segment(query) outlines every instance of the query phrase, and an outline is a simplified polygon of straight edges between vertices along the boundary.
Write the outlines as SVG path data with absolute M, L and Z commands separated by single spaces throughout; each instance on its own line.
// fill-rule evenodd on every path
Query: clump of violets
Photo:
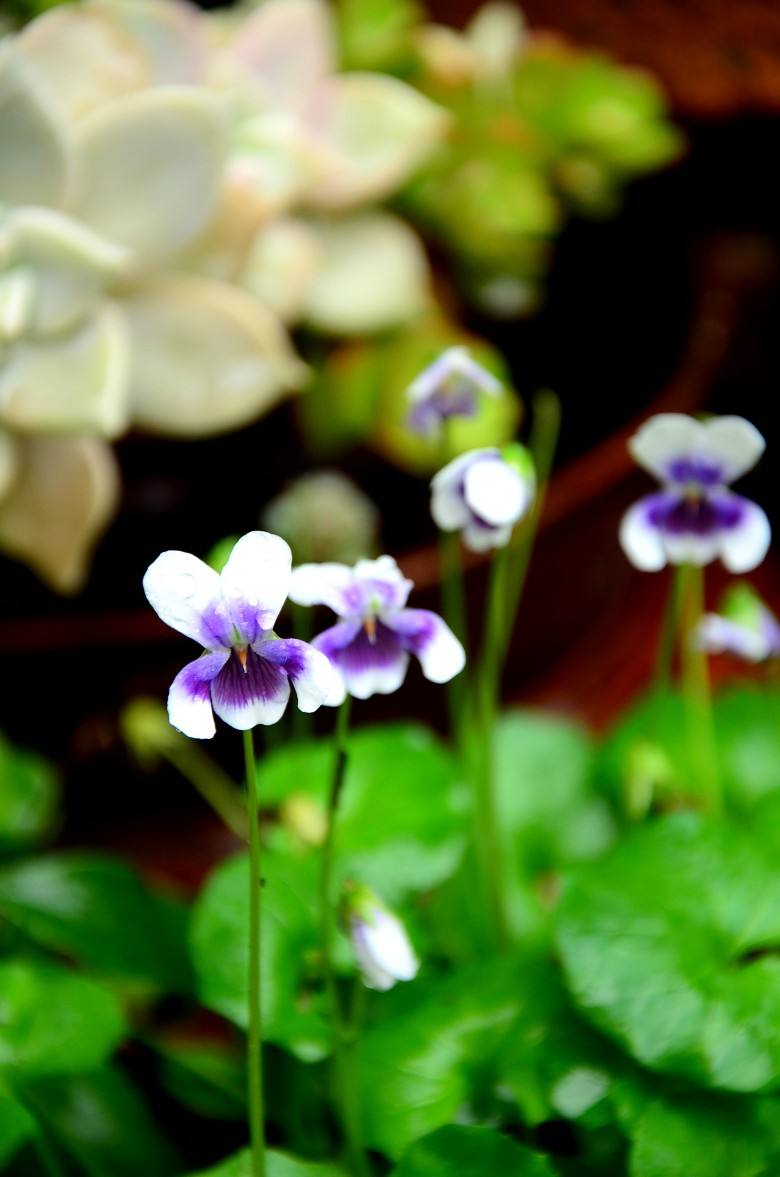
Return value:
M 668 564 L 706 565 L 718 557 L 730 571 L 738 573 L 753 569 L 765 558 L 772 531 L 765 512 L 755 503 L 732 492 L 729 485 L 753 467 L 765 450 L 765 439 L 751 423 L 739 416 L 727 416 L 701 421 L 683 414 L 669 413 L 654 416 L 633 436 L 628 446 L 635 460 L 661 482 L 661 488 L 637 501 L 624 515 L 619 539 L 628 558 L 639 570 L 656 571 Z
M 262 521 L 269 530 L 283 536 L 289 542 L 296 562 L 334 560 L 349 563 L 378 549 L 379 513 L 374 504 L 353 481 L 336 470 L 320 470 L 308 473 L 295 480 L 266 506 Z
M 360 560 L 352 567 L 337 563 L 305 564 L 294 569 L 289 594 L 291 600 L 302 605 L 327 605 L 339 618 L 339 622 L 317 636 L 313 643 L 337 669 L 349 694 L 362 700 L 376 694 L 391 694 L 403 684 L 412 654 L 418 659 L 425 677 L 436 683 L 448 682 L 464 668 L 465 656 L 463 646 L 443 620 L 431 611 L 406 607 L 413 582 L 403 576 L 393 557 L 385 555 L 375 560 Z
M 459 531 L 466 547 L 476 553 L 505 546 L 509 542 L 514 527 L 528 512 L 534 500 L 536 484 L 533 462 L 528 450 L 516 442 L 505 447 L 478 449 L 458 456 L 435 475 L 431 484 L 431 515 L 441 531 Z
M 471 357 L 467 348 L 461 345 L 448 348 L 416 378 L 406 392 L 411 405 L 407 421 L 413 432 L 430 437 L 438 436 L 447 420 L 454 417 L 473 417 L 477 411 L 479 394 L 498 396 L 504 391 L 501 382 L 491 373 Z
M 239 731 L 278 722 L 287 707 L 292 682 L 300 710 L 311 713 L 322 705 L 339 705 L 345 697 L 341 680 L 325 656 L 303 640 L 278 638 L 273 628 L 287 596 L 291 577 L 292 552 L 283 538 L 256 530 L 238 540 L 220 574 L 189 552 L 165 551 L 149 567 L 142 582 L 150 604 L 165 623 L 198 643 L 204 652 L 180 671 L 169 690 L 168 711 L 171 724 L 190 738 L 211 738 L 215 733 L 214 713 Z
M 419 969 L 419 962 L 403 924 L 369 888 L 352 884 L 346 892 L 342 913 L 364 984 L 370 988 L 381 991 L 389 990 L 399 981 L 412 981 Z
M 749 662 L 757 663 L 780 657 L 780 624 L 775 616 L 758 594 L 748 584 L 734 584 L 725 593 L 718 612 L 708 613 L 702 617 L 692 638 L 698 648 L 712 654 L 729 653 Z

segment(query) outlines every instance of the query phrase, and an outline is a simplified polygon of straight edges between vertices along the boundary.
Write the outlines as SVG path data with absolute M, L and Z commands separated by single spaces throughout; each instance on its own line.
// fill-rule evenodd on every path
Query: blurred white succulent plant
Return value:
M 267 0 L 259 6 L 210 16 L 179 0 L 84 0 L 55 8 L 0 41 L 0 546 L 26 561 L 59 590 L 72 591 L 83 582 L 91 548 L 115 510 L 118 480 L 110 442 L 131 426 L 186 438 L 242 427 L 303 383 L 305 372 L 286 331 L 299 322 L 326 333 L 353 335 L 387 328 L 420 311 L 429 299 L 425 253 L 413 232 L 398 217 L 372 207 L 402 184 L 442 137 L 447 118 L 436 105 L 396 78 L 366 73 L 338 74 L 328 8 L 323 0 Z

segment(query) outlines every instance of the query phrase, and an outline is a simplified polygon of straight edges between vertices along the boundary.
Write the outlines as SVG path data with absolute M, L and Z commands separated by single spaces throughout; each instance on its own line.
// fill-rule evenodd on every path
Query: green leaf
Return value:
M 91 1177 L 140 1177 L 166 1177 L 178 1169 L 173 1151 L 136 1090 L 120 1070 L 106 1065 L 90 1073 L 68 1078 L 50 1079 L 26 1085 L 23 1092 L 24 1101 L 57 1144 L 75 1160 L 79 1171 Z
M 453 872 L 462 854 L 465 840 L 465 812 L 468 802 L 456 763 L 441 743 L 429 730 L 417 724 L 393 724 L 360 729 L 349 738 L 349 753 L 335 836 L 336 871 L 370 886 L 391 906 L 402 902 L 408 895 L 433 888 Z M 328 740 L 302 744 L 292 744 L 259 762 L 259 797 L 262 805 L 281 803 L 297 796 L 315 797 L 323 814 L 333 763 L 332 747 Z
M 79 1073 L 97 1066 L 111 1054 L 123 1036 L 125 1029 L 123 1017 L 118 1003 L 112 994 L 94 982 L 78 976 L 60 966 L 31 959 L 14 958 L 0 961 L 0 1074 L 4 1071 L 15 1078 Z
M 529 709 L 507 711 L 500 719 L 496 735 L 496 784 L 499 821 L 510 860 L 519 864 L 522 873 L 532 876 L 555 869 L 563 863 L 595 857 L 608 846 L 614 835 L 613 824 L 604 801 L 589 794 L 588 787 L 593 753 L 591 740 L 580 726 L 565 719 Z
M 0 1167 L 11 1159 L 23 1143 L 36 1133 L 37 1129 L 34 1119 L 23 1105 L 9 1093 L 0 1088 Z
M 14 747 L 0 733 L 0 850 L 21 848 L 39 842 L 51 832 L 58 818 L 59 783 L 54 769 L 35 753 Z
M 98 972 L 179 992 L 190 992 L 191 982 L 187 952 L 185 911 L 181 906 L 152 892 L 129 866 L 105 856 L 67 853 L 41 857 L 0 869 L 0 914 L 30 937 L 46 947 L 68 955 Z
M 516 1016 L 523 997 L 522 963 L 515 960 L 494 960 L 446 977 L 420 980 L 382 995 L 383 1021 L 367 1029 L 358 1047 L 358 1071 L 362 1087 L 362 1119 L 366 1143 L 396 1158 L 415 1139 L 453 1121 L 476 1083 L 475 1072 L 487 1066 Z
M 736 1091 L 759 1091 L 773 1088 L 780 1080 L 780 919 L 780 874 L 755 842 L 742 833 L 689 814 L 675 814 L 633 833 L 605 860 L 582 869 L 570 879 L 559 910 L 558 943 L 571 989 L 587 1016 L 621 1042 L 647 1066 Z
M 764 797 L 780 788 L 780 694 L 757 687 L 731 688 L 717 699 L 715 705 L 715 727 L 720 757 L 720 770 L 723 789 L 730 802 L 742 809 L 749 809 Z
M 327 1055 L 329 1039 L 321 995 L 307 986 L 307 959 L 320 948 L 315 905 L 315 864 L 309 859 L 296 861 L 280 854 L 266 854 L 264 858 L 262 984 L 265 1039 L 285 1046 L 300 1057 L 312 1061 Z M 202 1002 L 242 1028 L 247 1029 L 248 977 L 248 856 L 241 854 L 228 859 L 213 872 L 194 906 L 191 928 L 191 942 L 198 994 Z
M 484 1177 L 488 1174 L 506 1173 L 518 1177 L 554 1177 L 555 1172 L 546 1158 L 519 1145 L 490 1128 L 452 1125 L 442 1128 L 415 1142 L 392 1171 L 392 1177 Z
M 706 1097 L 694 1094 L 677 1098 L 646 1100 L 631 1133 L 633 1138 L 630 1166 L 631 1177 L 768 1177 L 780 1170 L 780 1104 L 775 1100 L 750 1100 L 710 1095 Z
M 298 1159 L 286 1153 L 275 1150 L 268 1150 L 266 1154 L 266 1169 L 267 1177 L 346 1177 L 342 1169 L 328 1163 L 311 1162 Z M 227 1159 L 216 1166 L 205 1171 L 190 1175 L 190 1177 L 252 1177 L 253 1172 L 249 1150 L 245 1150 Z

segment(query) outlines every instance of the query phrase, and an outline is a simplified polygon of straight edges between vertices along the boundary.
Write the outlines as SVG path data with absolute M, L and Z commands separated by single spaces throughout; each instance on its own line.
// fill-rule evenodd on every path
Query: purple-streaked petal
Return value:
M 375 694 L 391 694 L 402 685 L 407 671 L 409 657 L 398 634 L 376 619 L 370 628 L 347 623 L 326 630 L 315 639 L 314 645 L 327 656 L 340 673 L 349 694 L 363 700 Z M 347 636 L 351 628 L 352 636 Z
M 259 724 L 268 725 L 276 723 L 284 713 L 290 694 L 289 680 L 286 672 L 272 662 L 260 656 L 250 647 L 246 651 L 246 662 L 243 666 L 237 651 L 232 651 L 230 657 L 211 683 L 211 695 L 214 712 L 227 723 L 238 730 L 248 730 Z
M 151 606 L 166 624 L 207 648 L 229 645 L 231 625 L 222 599 L 220 578 L 216 572 L 195 556 L 181 551 L 171 550 L 162 553 L 148 568 L 143 580 L 144 591 Z
M 636 568 L 645 571 L 658 571 L 666 565 L 667 558 L 659 527 L 654 517 L 657 501 L 666 497 L 662 495 L 650 495 L 640 500 L 625 513 L 621 522 L 619 534 L 620 543 L 627 557 Z
M 259 639 L 263 631 L 272 629 L 288 593 L 291 575 L 291 552 L 288 544 L 280 537 L 264 531 L 253 531 L 239 539 L 221 573 L 221 590 L 240 641 L 249 644 Z
M 308 643 L 295 639 L 275 639 L 259 643 L 255 651 L 286 672 L 295 688 L 299 710 L 310 713 L 322 706 L 338 706 L 344 701 L 346 693 L 341 675 L 324 653 Z
M 342 614 L 347 610 L 342 595 L 353 579 L 353 569 L 343 564 L 330 562 L 303 564 L 293 569 L 290 583 L 289 596 L 292 601 L 303 606 L 326 605 L 338 614 Z
M 231 655 L 227 648 L 205 654 L 186 665 L 175 678 L 170 688 L 168 698 L 168 714 L 171 725 L 191 738 L 205 739 L 212 738 L 216 732 L 211 701 L 211 682 L 220 672 Z
M 403 646 L 418 658 L 424 675 L 432 682 L 444 683 L 456 676 L 465 666 L 465 652 L 461 643 L 442 619 L 431 611 L 415 609 L 404 609 L 393 617 L 387 619 L 386 624 L 401 637 Z
M 723 529 L 719 547 L 721 559 L 726 568 L 733 573 L 744 573 L 757 567 L 765 557 L 771 541 L 771 527 L 765 512 L 756 504 L 740 496 L 722 494 L 718 500 L 721 512 L 733 520 L 730 526 Z

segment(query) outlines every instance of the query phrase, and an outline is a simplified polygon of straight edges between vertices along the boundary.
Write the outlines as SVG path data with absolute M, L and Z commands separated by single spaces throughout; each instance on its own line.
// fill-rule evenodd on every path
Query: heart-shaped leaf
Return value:
M 571 990 L 587 1015 L 626 1046 L 645 1065 L 733 1091 L 762 1091 L 776 1087 L 780 1076 L 780 875 L 755 841 L 740 832 L 688 814 L 674 814 L 630 835 L 606 858 L 571 877 L 559 910 L 558 940 Z

